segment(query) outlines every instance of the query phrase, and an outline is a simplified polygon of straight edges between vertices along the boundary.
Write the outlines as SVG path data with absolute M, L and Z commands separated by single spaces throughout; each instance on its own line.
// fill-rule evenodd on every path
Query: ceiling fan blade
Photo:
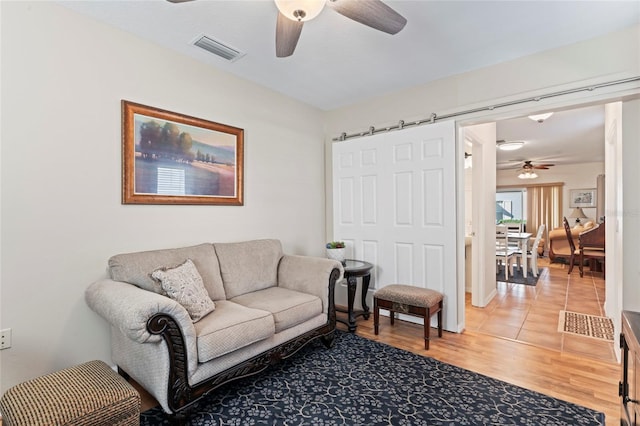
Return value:
M 395 34 L 402 30 L 407 23 L 406 19 L 380 0 L 329 0 L 327 5 L 342 15 L 360 23 L 389 34 Z
M 287 18 L 281 13 L 279 12 L 277 17 L 276 34 L 276 57 L 287 57 L 293 54 L 302 30 L 303 22 L 299 21 L 294 21 Z
M 192 1 L 194 0 L 167 0 L 168 2 L 175 3 L 179 3 Z
M 539 165 L 534 165 L 533 168 L 538 169 L 550 169 L 548 168 L 555 165 L 552 164 L 543 164 Z

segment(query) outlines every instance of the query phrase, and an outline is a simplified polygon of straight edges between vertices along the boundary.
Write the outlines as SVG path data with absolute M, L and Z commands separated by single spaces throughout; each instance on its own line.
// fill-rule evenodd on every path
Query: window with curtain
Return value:
M 562 195 L 563 183 L 556 184 L 534 185 L 527 187 L 527 211 L 528 225 L 530 225 L 531 232 L 535 233 L 538 228 L 542 223 L 546 225 L 544 239 L 545 237 L 545 251 L 547 250 L 548 242 L 548 232 L 553 229 L 562 226 Z
M 530 185 L 524 185 L 516 187 L 510 186 L 509 189 L 512 191 L 520 190 L 526 193 L 525 211 L 524 218 L 526 218 L 526 228 L 527 232 L 536 233 L 539 226 L 543 223 L 546 227 L 544 237 L 545 241 L 545 251 L 547 251 L 548 245 L 548 232 L 553 229 L 562 226 L 562 212 L 563 198 L 562 196 L 564 183 L 548 183 L 550 184 Z M 498 188 L 498 191 L 506 191 L 507 188 Z

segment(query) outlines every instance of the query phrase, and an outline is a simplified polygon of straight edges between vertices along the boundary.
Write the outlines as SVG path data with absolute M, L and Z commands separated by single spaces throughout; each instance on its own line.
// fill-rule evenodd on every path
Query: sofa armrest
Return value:
M 323 304 L 323 312 L 327 312 L 330 305 L 329 296 L 329 286 L 335 283 L 339 278 L 343 276 L 344 269 L 341 263 L 337 261 L 329 259 L 317 257 L 288 255 L 284 255 L 281 259 L 278 268 L 278 286 L 314 295 L 320 298 Z M 334 270 L 339 270 L 339 275 L 335 276 L 335 280 L 332 284 L 332 274 Z
M 161 335 L 149 333 L 148 322 L 154 315 L 164 314 L 173 318 L 180 327 L 186 342 L 192 342 L 195 349 L 195 328 L 189 315 L 183 306 L 168 297 L 139 288 L 134 285 L 109 279 L 105 279 L 92 283 L 85 292 L 85 299 L 90 308 L 100 315 L 127 337 L 138 343 L 157 342 L 162 340 Z

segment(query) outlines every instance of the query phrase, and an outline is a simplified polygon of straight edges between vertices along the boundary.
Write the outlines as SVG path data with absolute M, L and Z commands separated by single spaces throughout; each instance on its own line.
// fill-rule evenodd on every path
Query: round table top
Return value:
M 373 264 L 365 261 L 350 259 L 346 259 L 344 266 L 345 273 L 354 274 L 358 273 L 363 274 L 367 273 L 369 270 L 373 268 Z

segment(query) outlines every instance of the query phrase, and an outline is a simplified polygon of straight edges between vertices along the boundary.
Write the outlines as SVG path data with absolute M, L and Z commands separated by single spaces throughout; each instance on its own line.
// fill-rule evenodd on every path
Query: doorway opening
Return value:
M 496 285 L 495 292 L 485 289 L 483 294 L 492 297 L 478 299 L 488 302 L 484 306 L 471 303 L 470 288 L 474 291 L 478 288 L 466 282 L 465 328 L 557 350 L 569 350 L 580 346 L 557 331 L 559 311 L 570 310 L 596 316 L 605 316 L 604 297 L 606 291 L 604 274 L 597 271 L 586 273 L 582 279 L 577 272 L 570 276 L 566 273 L 568 265 L 550 263 L 548 256 L 543 256 L 538 264 L 542 270 L 537 286 L 502 283 L 489 280 L 493 274 L 486 272 L 484 276 L 487 288 Z M 496 159 L 495 178 L 495 210 L 494 222 L 521 226 L 521 232 L 530 232 L 535 235 L 538 223 L 533 230 L 527 227 L 528 218 L 528 188 L 533 182 L 529 181 L 525 183 L 517 179 L 518 171 L 517 166 L 503 166 Z M 583 187 L 595 187 L 597 174 L 605 174 L 604 105 L 600 105 L 602 119 L 600 138 L 602 156 L 587 164 L 565 164 L 561 161 L 549 170 L 543 170 L 537 182 L 566 182 L 561 191 L 567 194 L 559 199 L 559 217 L 570 215 L 569 198 L 568 194 L 571 189 Z M 616 356 L 613 342 L 593 342 L 594 346 L 588 350 L 592 357 L 614 361 Z M 465 170 L 465 191 L 469 188 L 468 179 L 472 182 L 471 186 L 476 184 L 477 179 L 473 171 Z M 508 159 L 515 164 L 525 162 L 530 154 L 512 156 Z M 547 249 L 549 244 L 548 233 L 560 224 L 554 223 L 545 224 L 547 228 L 545 235 Z M 469 229 L 474 238 L 479 230 L 465 222 L 465 230 Z M 557 161 L 549 157 L 553 151 L 547 150 L 543 159 L 545 163 Z M 495 264 L 493 257 L 489 260 L 489 252 L 485 251 L 484 264 Z M 496 137 L 494 141 L 501 139 L 498 135 L 502 121 L 497 121 L 496 126 Z M 540 290 L 554 294 L 554 298 L 541 297 Z M 563 172 L 575 174 L 574 178 L 558 177 Z M 589 211 L 588 216 L 596 221 L 597 217 L 594 207 L 593 212 Z M 483 167 L 485 163 L 477 162 L 474 157 L 473 167 Z M 466 204 L 465 217 L 470 217 L 471 207 Z M 477 195 L 471 187 L 471 197 L 464 197 L 467 201 Z M 478 239 L 468 238 L 472 241 L 471 253 L 475 252 L 473 245 Z M 481 175 L 486 176 L 491 171 L 485 170 Z M 485 238 L 489 239 L 489 231 L 485 231 Z M 593 182 L 585 180 L 587 174 Z M 488 196 L 486 191 L 479 196 Z M 555 315 L 550 313 L 557 308 Z

